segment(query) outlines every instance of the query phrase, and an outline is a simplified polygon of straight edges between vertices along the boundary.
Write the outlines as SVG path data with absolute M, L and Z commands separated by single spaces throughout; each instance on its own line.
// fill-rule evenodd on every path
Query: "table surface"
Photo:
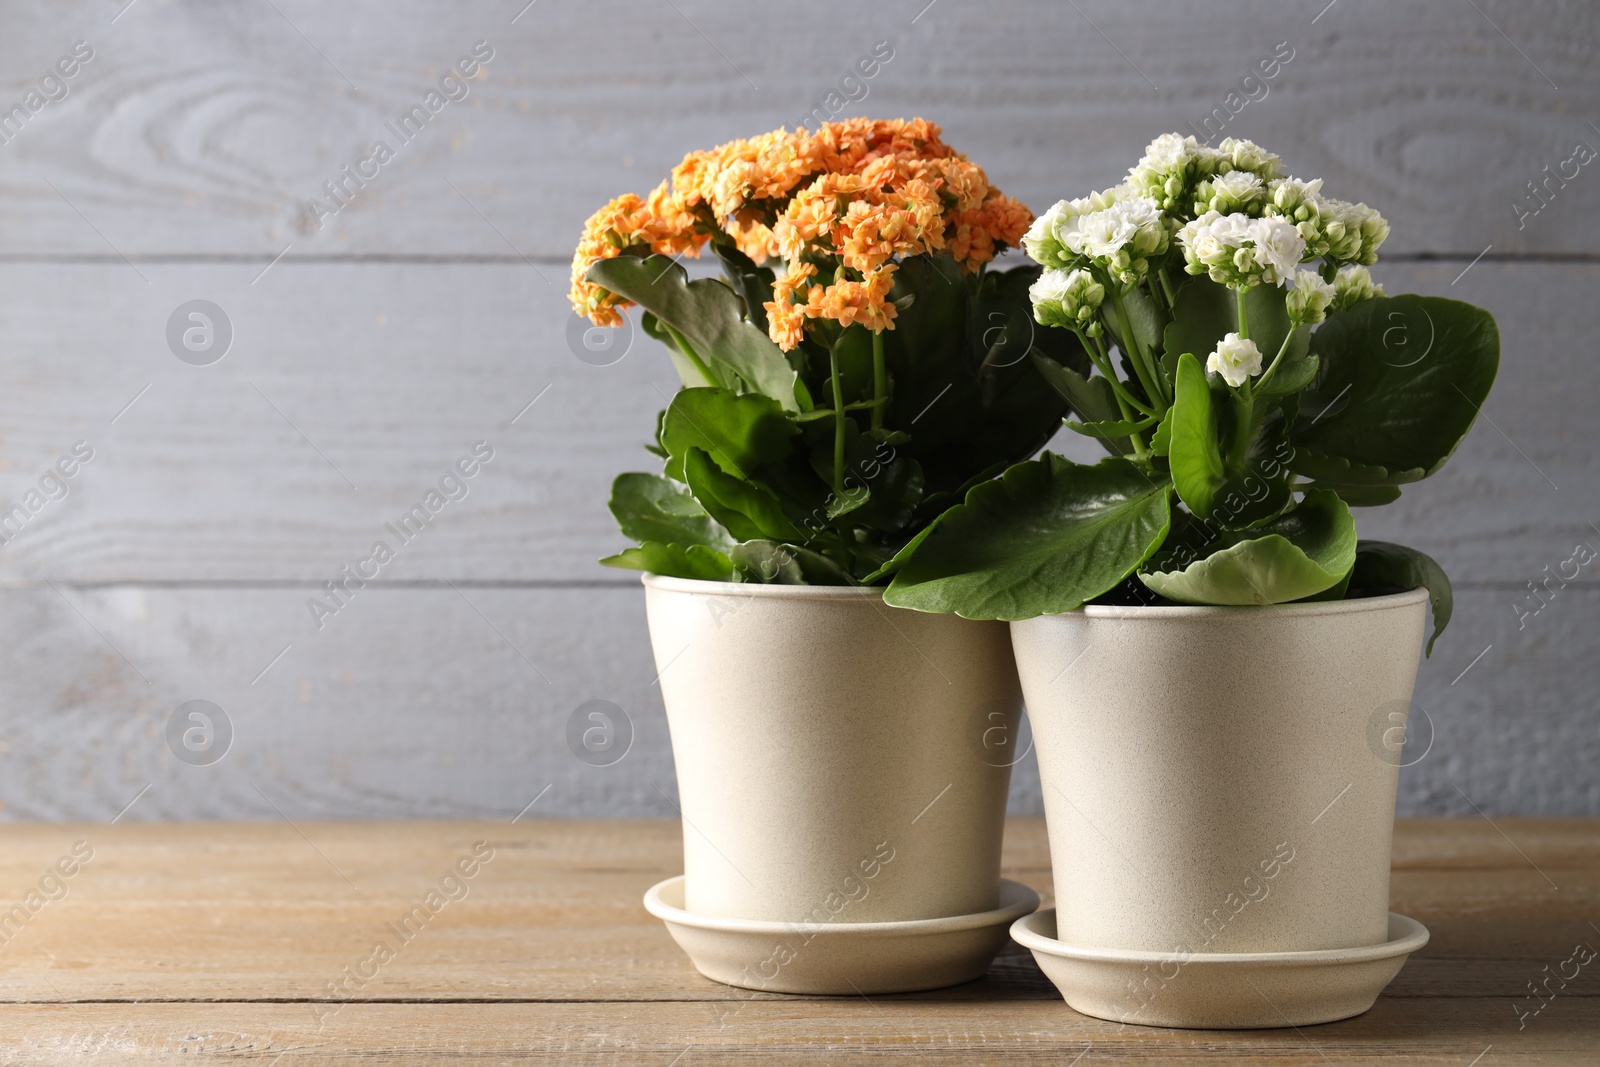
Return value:
M 810 998 L 740 991 L 702 979 L 639 900 L 647 886 L 682 869 L 676 822 L 15 824 L 0 830 L 0 1063 L 188 1063 L 205 1056 L 269 1063 L 608 1062 L 687 1067 L 710 1063 L 866 1062 L 925 1063 L 1372 1063 L 1400 1059 L 1409 1064 L 1600 1063 L 1600 959 L 1563 983 L 1577 944 L 1600 947 L 1600 820 L 1402 820 L 1395 838 L 1393 908 L 1426 922 L 1433 935 L 1369 1013 L 1349 1021 L 1294 1030 L 1207 1032 L 1120 1026 L 1076 1015 L 1014 945 L 980 981 L 933 993 L 865 998 Z M 1049 861 L 1043 821 L 1019 818 L 1008 825 L 1004 873 L 1049 894 Z M 440 907 L 388 960 L 372 950 L 431 889 Z M 481 857 L 470 880 L 445 877 L 476 843 Z

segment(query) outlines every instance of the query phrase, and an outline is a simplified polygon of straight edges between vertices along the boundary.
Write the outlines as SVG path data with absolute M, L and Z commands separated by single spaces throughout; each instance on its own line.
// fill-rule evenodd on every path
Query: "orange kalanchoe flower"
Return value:
M 891 323 L 899 309 L 886 299 L 893 283 L 894 266 L 889 265 L 867 273 L 862 281 L 841 280 L 825 288 L 820 298 L 809 303 L 806 309 L 806 317 L 819 317 L 835 320 L 845 327 L 858 323 L 875 332 L 893 328 Z
M 942 142 L 940 127 L 925 120 L 874 120 L 861 118 L 823 124 L 818 130 L 780 130 L 687 155 L 645 202 L 630 194 L 613 200 L 588 220 L 573 261 L 571 301 L 576 310 L 601 325 L 617 325 L 624 300 L 585 279 L 594 262 L 620 254 L 697 255 L 708 240 L 728 240 L 757 263 L 781 257 L 788 265 L 774 284 L 773 300 L 765 304 L 771 338 L 786 351 L 800 345 L 808 319 L 824 318 L 846 326 L 859 323 L 875 331 L 893 328 L 896 306 L 888 300 L 898 257 L 947 250 L 965 272 L 977 272 L 1002 249 L 1017 245 L 1033 219 L 1027 208 L 989 185 L 983 170 Z M 835 281 L 826 287 L 815 283 L 819 267 Z

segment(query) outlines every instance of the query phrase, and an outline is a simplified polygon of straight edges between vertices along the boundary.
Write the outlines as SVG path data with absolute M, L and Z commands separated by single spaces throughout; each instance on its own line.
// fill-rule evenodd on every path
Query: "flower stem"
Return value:
M 1272 377 L 1286 353 L 1288 348 L 1294 337 L 1297 328 L 1291 322 L 1291 328 L 1287 334 L 1278 352 L 1265 372 L 1256 380 L 1256 389 L 1263 389 Z
M 1157 276 L 1159 280 L 1160 286 L 1165 295 L 1169 310 L 1175 308 L 1175 294 L 1168 277 L 1165 265 L 1162 265 L 1157 272 Z
M 672 339 L 680 352 L 703 377 L 706 382 L 711 385 L 717 385 L 719 380 L 699 356 L 690 343 L 679 331 L 663 321 L 661 324 Z
M 1234 428 L 1234 433 L 1229 452 L 1229 466 L 1236 470 L 1242 467 L 1253 428 L 1253 388 L 1250 380 L 1246 379 L 1237 394 L 1242 401 L 1243 409 Z
M 1238 327 L 1238 338 L 1243 339 L 1248 339 L 1249 335 L 1246 304 L 1246 288 L 1235 289 L 1236 296 Z
M 1166 396 L 1159 373 L 1154 367 L 1154 363 L 1137 338 L 1120 293 L 1113 288 L 1111 299 L 1121 327 L 1123 341 L 1129 351 L 1130 361 L 1142 386 L 1152 402 L 1164 407 L 1170 404 L 1170 399 Z
M 884 413 L 888 400 L 887 374 L 883 340 L 881 331 L 874 331 L 872 335 L 872 346 L 874 381 L 874 398 L 872 406 L 871 426 L 873 430 L 883 429 Z
M 838 355 L 836 351 L 830 351 L 830 372 L 832 399 L 835 417 L 834 426 L 834 449 L 832 489 L 836 495 L 842 496 L 845 464 L 845 411 Z
M 1114 393 L 1120 401 L 1147 416 L 1158 416 L 1160 412 L 1140 401 L 1127 391 L 1123 383 L 1115 374 L 1111 366 L 1109 352 L 1095 339 L 1087 338 L 1081 333 L 1085 349 L 1091 360 L 1111 386 Z
M 1126 394 L 1116 376 L 1111 372 L 1108 355 L 1098 346 L 1098 339 L 1089 339 L 1080 332 L 1079 336 L 1094 363 L 1111 385 L 1120 415 L 1124 421 L 1131 422 L 1136 421 L 1131 407 L 1136 407 L 1146 415 L 1154 415 L 1149 409 L 1139 404 L 1130 396 Z M 1146 447 L 1141 433 L 1135 432 L 1130 437 L 1135 457 L 1142 460 L 1146 458 Z M 1094 340 L 1094 345 L 1089 344 L 1090 340 Z

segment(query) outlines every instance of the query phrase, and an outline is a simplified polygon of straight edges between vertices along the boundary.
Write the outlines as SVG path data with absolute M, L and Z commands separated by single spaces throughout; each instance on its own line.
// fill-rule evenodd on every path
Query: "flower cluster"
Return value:
M 781 130 L 688 155 L 647 201 L 621 196 L 589 219 L 573 260 L 571 300 L 575 309 L 601 325 L 616 324 L 623 300 L 585 278 L 595 261 L 621 254 L 697 254 L 708 241 L 729 241 L 758 264 L 777 257 L 786 261 L 766 308 L 771 338 L 787 351 L 801 343 L 808 320 L 825 319 L 847 326 L 858 322 L 875 331 L 892 329 L 896 308 L 888 298 L 898 257 L 945 251 L 967 272 L 976 272 L 1002 249 L 1018 244 L 1033 218 L 1026 207 L 990 186 L 982 169 L 942 142 L 939 127 L 920 119 L 888 121 L 853 119 L 823 124 L 818 130 Z
M 1370 299 L 1387 295 L 1383 287 L 1372 280 L 1370 273 L 1365 266 L 1347 266 L 1339 269 L 1333 281 L 1334 297 L 1331 307 L 1332 311 L 1341 311 Z
M 1105 297 L 1105 289 L 1088 270 L 1048 269 L 1030 287 L 1029 292 L 1038 321 L 1045 325 L 1057 326 L 1084 331 L 1088 336 L 1097 337 L 1103 332 L 1096 315 Z
M 1320 324 L 1337 296 L 1335 286 L 1313 271 L 1302 270 L 1296 273 L 1292 288 L 1286 296 L 1285 307 L 1291 322 L 1295 326 Z
M 1282 218 L 1267 216 L 1252 218 L 1242 213 L 1220 214 L 1214 210 L 1184 224 L 1178 235 L 1189 274 L 1207 273 L 1214 281 L 1240 290 L 1258 284 L 1286 284 L 1293 278 L 1306 250 L 1306 244 L 1294 224 Z
M 1321 179 L 1303 180 L 1283 174 L 1281 159 L 1248 140 L 1228 138 L 1214 148 L 1171 132 L 1154 139 L 1121 185 L 1078 199 L 1060 201 L 1036 219 L 1022 238 L 1023 249 L 1046 270 L 1030 290 L 1037 322 L 1074 329 L 1090 340 L 1102 337 L 1101 308 L 1146 282 L 1157 306 L 1171 310 L 1175 283 L 1168 272 L 1203 275 L 1238 292 L 1260 285 L 1285 287 L 1285 310 L 1294 326 L 1321 324 L 1327 315 L 1384 293 L 1366 271 L 1389 232 L 1387 221 L 1369 207 L 1323 196 Z M 1235 386 L 1262 372 L 1262 361 L 1251 340 L 1230 335 L 1210 356 L 1207 366 Z
M 1036 220 L 1022 239 L 1028 254 L 1049 269 L 1095 268 L 1122 285 L 1136 285 L 1145 278 L 1151 259 L 1166 253 L 1171 237 L 1158 202 L 1150 197 L 1129 194 L 1127 189 L 1114 189 L 1086 198 L 1059 202 Z

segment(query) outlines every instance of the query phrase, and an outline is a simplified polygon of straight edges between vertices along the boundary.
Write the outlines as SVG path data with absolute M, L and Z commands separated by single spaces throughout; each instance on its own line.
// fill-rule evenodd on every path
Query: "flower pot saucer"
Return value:
M 714 917 L 684 910 L 684 876 L 676 876 L 654 885 L 644 896 L 645 909 L 665 923 L 671 935 L 703 976 L 727 985 L 770 992 L 835 995 L 883 994 L 927 990 L 958 984 L 981 976 L 1004 944 L 1012 922 L 1037 908 L 1040 897 L 1024 884 L 1001 879 L 998 908 L 984 912 L 922 920 L 875 922 L 790 923 Z
M 1120 950 L 1070 946 L 1056 939 L 1056 911 L 1052 908 L 1021 917 L 1011 927 L 1012 938 L 1028 949 L 1073 1010 L 1105 1020 L 1155 1026 L 1208 1029 L 1273 1028 L 1331 1022 L 1364 1013 L 1401 968 L 1408 956 L 1428 943 L 1429 931 L 1416 920 L 1391 912 L 1388 918 L 1388 941 L 1378 945 L 1326 950 L 1278 952 L 1194 953 L 1185 960 L 1175 952 Z

